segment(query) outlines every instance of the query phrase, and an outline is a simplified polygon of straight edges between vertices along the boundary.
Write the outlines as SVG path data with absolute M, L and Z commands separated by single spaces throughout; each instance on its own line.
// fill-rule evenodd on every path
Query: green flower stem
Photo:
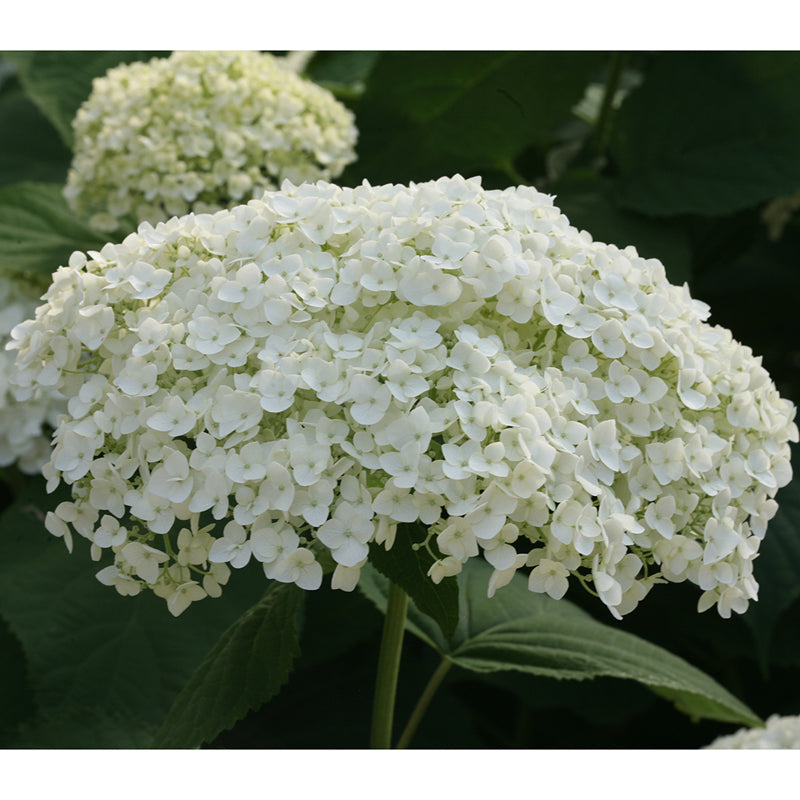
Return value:
M 435 693 L 452 664 L 453 663 L 444 657 L 431 677 L 417 703 L 397 744 L 397 749 L 406 749 L 427 709 Z
M 626 53 L 614 52 L 611 57 L 605 84 L 602 102 L 595 128 L 594 141 L 596 152 L 600 155 L 604 154 L 610 138 L 611 128 L 611 119 L 613 115 L 613 104 L 624 68 L 628 58 Z
M 390 749 L 396 691 L 408 601 L 408 596 L 405 591 L 391 581 L 389 587 L 388 601 L 378 662 L 376 685 L 373 708 L 371 739 L 370 744 L 373 749 Z

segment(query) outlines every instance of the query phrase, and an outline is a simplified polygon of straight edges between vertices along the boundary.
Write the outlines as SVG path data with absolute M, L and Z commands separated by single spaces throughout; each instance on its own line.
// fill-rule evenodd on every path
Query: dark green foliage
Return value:
M 33 713 L 35 708 L 32 692 L 28 678 L 25 656 L 22 646 L 5 621 L 0 617 L 0 747 L 5 746 L 14 740 L 18 725 Z
M 352 181 L 367 178 L 371 183 L 421 181 L 459 172 L 466 177 L 490 171 L 507 184 L 516 182 L 513 161 L 529 147 L 547 147 L 555 128 L 569 117 L 571 107 L 579 101 L 588 80 L 605 63 L 602 53 L 506 52 L 383 52 L 373 68 L 358 106 L 359 156 L 348 175 Z
M 800 74 L 800 53 L 655 53 L 648 59 L 644 81 L 623 105 L 615 121 L 611 151 L 620 174 L 618 189 L 620 204 L 645 213 L 667 215 L 684 213 L 719 215 L 754 206 L 779 195 L 794 192 L 800 183 L 800 95 L 797 91 Z
M 122 63 L 147 60 L 169 54 L 144 51 L 26 51 L 24 52 L 3 52 L 3 58 L 14 64 L 28 96 L 54 126 L 68 146 L 72 144 L 72 120 L 79 107 L 88 97 L 91 91 L 93 79 L 104 75 L 109 69 Z
M 0 185 L 25 181 L 64 182 L 71 157 L 70 151 L 62 142 L 53 126 L 41 113 L 34 103 L 26 96 L 17 79 L 13 78 L 0 85 Z
M 56 184 L 27 182 L 0 186 L 0 269 L 7 273 L 34 273 L 48 285 L 50 274 L 59 267 L 67 264 L 70 254 L 76 250 L 99 249 L 104 243 L 103 237 L 72 214 L 61 194 L 61 187 Z
M 759 601 L 751 606 L 744 618 L 750 628 L 757 643 L 762 667 L 767 668 L 770 647 L 776 625 L 781 615 L 800 595 L 800 503 L 800 488 L 795 481 L 778 494 L 779 510 L 769 525 L 768 533 L 760 549 L 756 574 L 760 578 Z
M 154 747 L 193 748 L 211 740 L 276 694 L 287 678 L 299 648 L 296 630 L 297 616 L 304 600 L 304 592 L 293 584 L 282 584 L 273 582 L 261 600 L 235 622 L 218 641 L 179 694 L 154 740 Z
M 91 561 L 84 540 L 75 543 L 76 552 L 69 557 L 62 542 L 43 529 L 43 508 L 64 498 L 47 498 L 41 480 L 28 483 L 27 494 L 0 516 L 0 608 L 9 630 L 21 643 L 27 661 L 26 678 L 19 677 L 21 710 L 27 710 L 24 687 L 28 683 L 32 689 L 38 715 L 15 746 L 52 747 L 56 729 L 72 726 L 74 736 L 59 746 L 128 747 L 135 742 L 150 743 L 155 727 L 161 723 L 174 699 L 220 634 L 255 601 L 264 588 L 263 573 L 242 576 L 220 602 L 197 604 L 176 620 L 168 613 L 165 603 L 150 593 L 137 598 L 121 597 L 93 577 L 102 565 Z M 3 667 L 23 674 L 13 642 L 9 647 L 10 661 Z
M 310 79 L 327 88 L 345 102 L 358 96 L 363 88 L 379 55 L 376 51 L 337 52 L 333 51 L 322 51 L 314 54 L 305 71 Z
M 653 218 L 618 206 L 613 202 L 614 184 L 610 179 L 601 177 L 595 172 L 585 170 L 569 173 L 554 184 L 553 191 L 556 195 L 556 203 L 576 227 L 588 230 L 595 241 L 610 242 L 622 247 L 632 243 L 642 257 L 657 258 L 664 264 L 668 279 L 673 283 L 680 284 L 691 279 L 692 257 L 689 235 L 679 220 Z
M 605 676 L 635 680 L 672 701 L 682 710 L 694 716 L 752 725 L 760 723 L 757 716 L 716 682 L 674 655 L 631 634 L 596 621 L 567 600 L 557 601 L 528 591 L 525 579 L 520 573 L 490 601 L 485 592 L 493 568 L 481 560 L 470 560 L 459 577 L 459 624 L 452 637 L 444 638 L 426 615 L 413 608 L 409 612 L 409 629 L 462 669 L 480 673 L 510 670 L 559 679 L 582 680 Z M 373 572 L 368 572 L 360 584 L 365 594 L 381 609 L 385 607 L 388 584 Z

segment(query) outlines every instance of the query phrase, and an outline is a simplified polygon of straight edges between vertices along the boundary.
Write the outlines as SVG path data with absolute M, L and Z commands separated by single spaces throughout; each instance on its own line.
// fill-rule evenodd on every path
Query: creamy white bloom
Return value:
M 656 584 L 689 580 L 702 590 L 698 608 L 741 614 L 758 595 L 752 567 L 781 487 L 791 479 L 788 442 L 798 439 L 794 406 L 780 397 L 759 360 L 724 329 L 707 324 L 708 308 L 666 280 L 661 262 L 600 242 L 572 227 L 548 197 L 527 186 L 492 192 L 458 176 L 420 184 L 342 188 L 323 182 L 284 186 L 228 210 L 141 225 L 136 233 L 59 269 L 36 317 L 15 327 L 16 381 L 23 400 L 57 388 L 72 399 L 55 432 L 47 482 L 71 484 L 73 498 L 50 515 L 47 529 L 69 543 L 73 530 L 115 560 L 99 577 L 125 594 L 150 587 L 176 614 L 203 595 L 218 596 L 232 569 L 257 561 L 269 578 L 313 589 L 322 581 L 321 552 L 336 564 L 332 585 L 351 591 L 372 545 L 393 546 L 398 524 L 418 522 L 430 531 L 425 546 L 438 555 L 428 574 L 435 583 L 458 573 L 469 558 L 483 557 L 495 568 L 486 590 L 492 595 L 525 569 L 530 590 L 561 598 L 576 581 L 592 590 L 616 618 L 633 610 Z
M 786 716 L 772 715 L 767 720 L 764 728 L 743 728 L 732 734 L 720 737 L 715 740 L 704 749 L 786 749 L 791 750 L 800 749 L 800 716 Z
M 261 52 L 174 52 L 170 57 L 118 66 L 94 81 L 91 95 L 79 109 L 73 123 L 75 143 L 73 160 L 64 192 L 69 205 L 99 230 L 112 231 L 147 220 L 153 223 L 193 210 L 210 212 L 275 188 L 285 179 L 297 181 L 335 178 L 355 157 L 356 130 L 353 115 L 326 90 L 298 75 L 302 65 Z M 153 268 L 142 262 L 143 275 L 133 270 L 127 277 L 143 299 L 154 294 L 164 275 L 148 274 Z
M 21 280 L 0 273 L 0 466 L 16 465 L 25 474 L 37 474 L 50 457 L 50 433 L 55 426 L 58 415 L 66 410 L 66 400 L 57 390 L 43 388 L 35 400 L 17 401 L 11 382 L 11 376 L 14 369 L 14 354 L 5 351 L 5 346 L 11 339 L 10 333 L 15 326 L 27 318 L 32 318 L 45 287 L 40 287 L 32 280 Z

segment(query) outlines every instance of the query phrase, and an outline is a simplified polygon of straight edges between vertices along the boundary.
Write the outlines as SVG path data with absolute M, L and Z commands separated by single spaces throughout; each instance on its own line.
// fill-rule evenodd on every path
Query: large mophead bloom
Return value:
M 217 52 L 193 51 L 117 66 L 93 82 L 92 92 L 73 118 L 74 154 L 64 193 L 71 208 L 101 231 L 132 230 L 141 220 L 154 223 L 184 213 L 216 211 L 278 187 L 284 179 L 300 182 L 336 178 L 355 157 L 357 134 L 353 114 L 325 88 L 297 75 L 284 59 L 253 51 Z
M 484 558 L 495 568 L 487 588 L 490 596 L 522 569 L 532 590 L 560 599 L 572 583 L 583 583 L 618 617 L 632 610 L 656 584 L 689 580 L 701 588 L 699 608 L 742 613 L 758 593 L 752 567 L 781 487 L 791 479 L 788 442 L 797 440 L 794 405 L 781 398 L 759 360 L 726 329 L 706 323 L 710 309 L 667 281 L 662 263 L 592 238 L 573 227 L 549 197 L 530 187 L 484 190 L 479 179 L 453 177 L 425 183 L 341 188 L 326 182 L 291 185 L 216 214 L 192 214 L 140 229 L 99 252 L 77 253 L 57 271 L 36 317 L 14 329 L 18 392 L 23 399 L 55 384 L 71 401 L 59 423 L 46 473 L 51 489 L 63 480 L 73 495 L 48 515 L 48 528 L 70 544 L 73 531 L 90 540 L 94 558 L 113 557 L 98 577 L 127 595 L 151 587 L 177 615 L 194 599 L 218 594 L 234 569 L 256 559 L 270 578 L 313 589 L 322 584 L 321 552 L 334 559 L 333 587 L 353 589 L 372 545 L 391 548 L 399 523 L 421 523 L 437 556 L 429 577 L 436 582 L 458 573 L 469 558 Z

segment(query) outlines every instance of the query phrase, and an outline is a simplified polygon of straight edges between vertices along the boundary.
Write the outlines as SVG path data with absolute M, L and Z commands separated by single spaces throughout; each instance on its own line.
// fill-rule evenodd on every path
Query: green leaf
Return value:
M 517 671 L 487 673 L 469 673 L 468 678 L 513 693 L 519 704 L 528 708 L 536 715 L 545 710 L 557 710 L 561 713 L 568 712 L 592 724 L 619 726 L 632 725 L 635 717 L 650 710 L 657 701 L 652 692 L 637 683 L 616 678 L 600 677 L 585 681 L 564 681 Z
M 303 610 L 300 643 L 300 657 L 295 665 L 294 669 L 314 669 L 347 653 L 373 635 L 379 634 L 383 618 L 374 607 L 356 592 L 346 592 L 332 589 L 324 583 L 319 590 L 307 593 Z
M 288 678 L 293 662 L 299 651 L 296 620 L 302 606 L 304 592 L 293 584 L 272 583 L 263 598 L 228 629 L 219 640 L 178 696 L 155 739 L 154 746 L 164 748 L 192 748 L 211 740 L 275 695 Z
M 797 684 L 794 677 L 797 673 L 797 668 L 800 664 L 800 637 L 797 636 L 797 632 L 800 627 L 800 602 L 796 601 L 782 613 L 776 625 L 771 638 L 772 644 L 769 653 L 769 661 L 770 667 L 788 667 L 790 672 L 784 673 L 789 679 L 789 683 L 793 694 L 797 694 Z M 769 677 L 773 685 L 778 685 L 780 673 L 772 673 Z
M 127 747 L 132 738 L 148 737 L 161 724 L 176 696 L 221 634 L 264 592 L 263 570 L 237 571 L 220 599 L 208 599 L 193 605 L 177 620 L 168 612 L 165 602 L 148 591 L 136 597 L 122 597 L 94 577 L 104 563 L 91 562 L 86 542 L 78 536 L 72 556 L 66 552 L 63 541 L 50 535 L 43 527 L 44 510 L 64 499 L 64 491 L 48 498 L 42 480 L 29 480 L 27 495 L 0 515 L 0 613 L 23 646 L 28 666 L 28 677 L 41 714 L 36 736 L 48 740 L 48 721 L 67 717 L 87 720 L 85 730 L 73 732 L 92 747 Z M 105 718 L 128 720 L 126 730 L 118 729 L 119 738 L 113 738 L 115 726 L 90 722 L 92 708 Z M 103 740 L 95 739 L 92 731 L 103 732 Z
M 89 96 L 94 78 L 102 76 L 111 68 L 119 64 L 145 60 L 167 54 L 147 51 L 25 51 L 21 52 L 4 52 L 3 57 L 15 65 L 26 93 L 58 131 L 65 143 L 69 146 L 73 144 L 72 121 L 79 107 Z
M 398 527 L 394 544 L 389 551 L 374 543 L 370 546 L 369 560 L 382 574 L 401 587 L 416 604 L 417 608 L 436 622 L 446 637 L 452 635 L 458 621 L 458 585 L 454 578 L 445 578 L 438 585 L 433 583 L 427 574 L 435 559 L 425 546 L 414 547 L 425 541 L 428 532 L 425 526 L 419 523 L 407 524 L 400 523 Z
M 780 616 L 800 595 L 800 480 L 795 479 L 776 496 L 779 506 L 776 516 L 769 522 L 767 531 L 759 550 L 759 555 L 754 564 L 754 574 L 759 583 L 759 598 L 757 602 L 751 603 L 743 619 L 754 635 L 762 667 L 766 667 L 773 634 Z M 798 448 L 794 448 L 795 456 Z
M 62 196 L 60 185 L 29 182 L 0 186 L 0 269 L 17 273 L 33 272 L 48 278 L 58 267 L 66 264 L 71 253 L 76 250 L 100 249 L 106 240 L 103 235 L 93 230 L 73 215 Z
M 760 719 L 747 707 L 711 678 L 667 651 L 618 628 L 600 623 L 568 601 L 558 601 L 528 591 L 525 578 L 519 574 L 490 600 L 485 594 L 492 568 L 482 560 L 470 559 L 459 577 L 460 597 L 460 620 L 454 635 L 446 640 L 429 619 L 410 604 L 408 613 L 409 629 L 458 666 L 481 674 L 509 670 L 561 679 L 581 680 L 604 676 L 633 680 L 670 699 L 683 711 L 695 716 L 751 725 L 760 725 Z M 387 587 L 384 581 L 372 571 L 365 572 L 359 585 L 364 593 L 381 608 L 385 608 Z
M 328 89 L 338 96 L 343 97 L 357 96 L 363 90 L 366 81 L 379 55 L 377 51 L 324 51 L 315 53 L 307 68 L 308 75 L 310 79 Z
M 556 204 L 567 216 L 572 224 L 589 232 L 594 240 L 615 244 L 621 248 L 630 245 L 634 246 L 643 258 L 656 258 L 663 263 L 669 280 L 678 286 L 691 278 L 692 266 L 692 254 L 688 235 L 677 222 L 651 217 L 619 207 L 615 200 L 611 181 L 589 172 L 568 174 L 551 189 L 556 195 Z
M 5 621 L 0 617 L 0 747 L 8 746 L 17 726 L 35 711 L 35 704 L 27 673 L 27 666 L 25 656 L 18 638 L 14 635 Z
M 616 115 L 610 149 L 619 173 L 617 185 L 619 203 L 641 212 L 659 215 L 687 213 L 719 215 L 750 207 L 774 197 L 793 192 L 800 184 L 800 93 L 796 90 L 800 79 L 800 54 L 791 52 L 667 52 L 652 55 L 641 86 L 630 94 Z
M 47 181 L 61 183 L 65 181 L 71 155 L 53 127 L 43 116 L 36 106 L 27 98 L 16 79 L 11 79 L 0 89 L 0 185 L 22 181 Z
M 358 106 L 357 123 L 359 129 L 358 160 L 346 174 L 349 180 L 402 182 L 428 180 L 455 173 L 472 175 L 479 171 L 498 171 L 514 182 L 513 160 L 528 147 L 546 148 L 554 128 L 566 119 L 594 73 L 603 66 L 606 56 L 596 52 L 382 52 L 369 76 L 366 89 Z
M 781 395 L 797 402 L 800 397 L 800 376 L 797 344 L 800 340 L 796 299 L 800 290 L 800 272 L 797 268 L 797 254 L 800 249 L 800 236 L 793 232 L 776 242 L 767 241 L 762 224 L 754 213 L 742 212 L 727 218 L 715 218 L 694 233 L 694 277 L 692 283 L 692 294 L 710 305 L 713 323 L 729 328 L 737 340 L 744 343 L 763 359 L 763 364 L 775 382 Z
M 143 725 L 138 717 L 105 712 L 102 708 L 88 706 L 63 708 L 47 712 L 22 724 L 11 746 L 24 749 L 118 749 L 147 748 L 151 745 L 153 733 L 151 726 Z

